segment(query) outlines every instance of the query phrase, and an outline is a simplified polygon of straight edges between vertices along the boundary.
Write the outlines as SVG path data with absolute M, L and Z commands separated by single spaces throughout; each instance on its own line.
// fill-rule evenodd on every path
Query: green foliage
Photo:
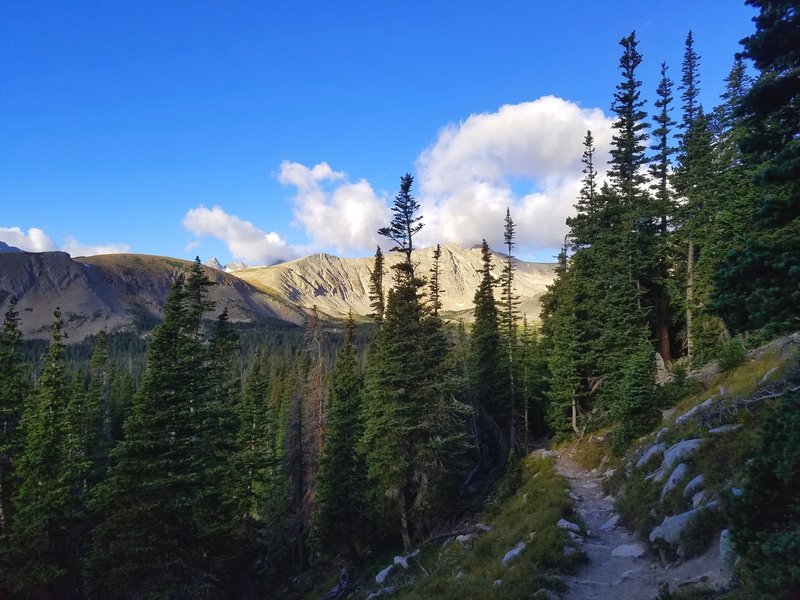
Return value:
M 800 595 L 800 508 L 800 435 L 800 371 L 795 370 L 783 387 L 784 396 L 779 404 L 767 417 L 760 428 L 758 450 L 747 468 L 741 495 L 732 499 L 730 512 L 732 539 L 737 552 L 742 556 L 740 570 L 742 582 L 757 598 L 794 598 Z
M 738 338 L 731 338 L 719 349 L 718 356 L 719 366 L 722 371 L 728 371 L 743 363 L 746 358 L 747 352 L 742 340 Z
M 612 413 L 617 421 L 617 425 L 613 433 L 612 448 L 618 455 L 636 438 L 649 431 L 660 418 L 660 413 L 657 409 L 656 394 L 654 378 L 654 352 L 652 346 L 643 335 L 639 341 L 633 354 L 625 366 L 620 382 L 615 391 L 615 401 L 612 407 Z

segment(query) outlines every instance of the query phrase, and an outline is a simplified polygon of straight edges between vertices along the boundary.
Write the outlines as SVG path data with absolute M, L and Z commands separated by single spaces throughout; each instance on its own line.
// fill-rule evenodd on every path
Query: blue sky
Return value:
M 702 101 L 708 109 L 716 103 L 741 38 L 751 33 L 753 9 L 733 0 L 652 2 L 632 1 L 384 2 L 56 1 L 6 0 L 0 4 L 0 239 L 31 249 L 64 249 L 76 254 L 118 250 L 260 264 L 317 251 L 366 256 L 374 251 L 376 224 L 385 224 L 386 207 L 406 170 L 414 174 L 426 224 L 421 243 L 500 241 L 506 204 L 519 224 L 520 256 L 549 261 L 572 202 L 577 181 L 582 133 L 590 126 L 604 151 L 622 36 L 636 29 L 644 62 L 639 73 L 645 96 L 652 98 L 661 60 L 667 60 L 673 79 L 679 79 L 685 34 L 692 28 L 701 60 Z

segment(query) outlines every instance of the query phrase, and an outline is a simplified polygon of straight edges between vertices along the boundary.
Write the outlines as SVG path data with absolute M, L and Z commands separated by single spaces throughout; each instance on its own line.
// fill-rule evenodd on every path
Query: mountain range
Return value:
M 18 297 L 22 332 L 29 338 L 48 338 L 55 307 L 61 308 L 67 334 L 76 342 L 101 330 L 150 329 L 160 318 L 170 285 L 180 273 L 189 269 L 191 262 L 169 257 L 132 254 L 114 254 L 72 258 L 64 252 L 27 253 L 6 250 L 0 253 L 0 312 L 4 313 L 12 296 Z M 218 312 L 227 307 L 232 322 L 252 323 L 271 318 L 300 324 L 314 305 L 325 318 L 342 319 L 351 309 L 358 318 L 370 314 L 369 287 L 373 258 L 342 258 L 327 254 L 314 254 L 304 258 L 266 267 L 252 267 L 230 273 L 221 268 L 204 267 L 206 274 L 216 285 L 211 288 L 209 299 L 215 301 Z M 447 318 L 471 318 L 473 297 L 480 277 L 480 249 L 443 245 L 440 260 L 443 314 Z M 541 296 L 554 278 L 554 264 L 516 261 L 515 289 L 520 301 L 520 310 L 533 320 L 539 315 Z M 433 264 L 433 248 L 416 250 L 413 257 L 419 274 L 427 276 Z M 399 255 L 389 254 L 386 258 L 387 272 L 399 259 Z M 499 275 L 504 254 L 495 256 L 495 275 Z

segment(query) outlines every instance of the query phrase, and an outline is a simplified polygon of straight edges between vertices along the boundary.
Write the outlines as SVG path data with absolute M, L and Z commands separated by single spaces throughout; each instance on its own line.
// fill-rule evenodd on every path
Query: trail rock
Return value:
M 702 439 L 690 439 L 679 442 L 668 449 L 664 453 L 664 458 L 662 464 L 662 468 L 667 470 L 671 469 L 678 463 L 688 458 L 694 454 L 700 449 L 704 442 Z
M 525 549 L 526 545 L 524 542 L 520 542 L 512 549 L 507 552 L 504 556 L 501 562 L 502 566 L 507 566 L 508 562 L 509 562 L 516 557 Z
M 617 525 L 620 520 L 620 515 L 615 514 L 606 521 L 600 528 L 603 531 L 608 531 L 612 529 Z
M 663 498 L 672 491 L 677 488 L 678 484 L 685 478 L 688 472 L 688 466 L 684 463 L 679 463 L 672 472 L 669 478 L 662 489 L 661 498 Z
M 557 523 L 557 527 L 564 530 L 571 531 L 576 533 L 580 533 L 580 526 L 567 520 L 562 518 Z
M 393 560 L 394 565 L 400 567 L 404 570 L 407 570 L 409 567 L 407 560 L 404 556 L 395 556 Z
M 704 486 L 704 477 L 701 473 L 688 482 L 684 489 L 683 496 L 684 498 L 688 498 L 692 496 Z
M 615 557 L 638 558 L 642 556 L 646 553 L 646 549 L 640 544 L 636 543 L 634 544 L 626 544 L 618 546 L 612 550 L 611 555 Z
M 666 448 L 666 444 L 662 443 L 656 443 L 648 448 L 642 455 L 636 463 L 636 467 L 640 469 L 650 461 L 654 457 L 658 455 L 663 454 Z

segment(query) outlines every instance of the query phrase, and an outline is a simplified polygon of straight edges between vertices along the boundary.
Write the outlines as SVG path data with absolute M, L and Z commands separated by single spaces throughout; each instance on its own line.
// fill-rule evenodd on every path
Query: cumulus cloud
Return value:
M 565 218 L 574 212 L 573 207 L 580 186 L 582 142 L 587 130 L 592 130 L 597 151 L 595 165 L 604 168 L 611 138 L 611 120 L 599 109 L 585 109 L 574 103 L 552 96 L 546 96 L 531 102 L 504 106 L 494 113 L 475 114 L 459 124 L 451 124 L 442 129 L 431 146 L 422 152 L 417 162 L 420 201 L 427 225 L 420 237 L 422 242 L 448 241 L 468 245 L 477 243 L 485 236 L 496 249 L 502 245 L 502 225 L 506 207 L 510 208 L 517 227 L 517 244 L 530 251 L 559 247 L 566 232 Z
M 0 227 L 0 239 L 8 244 L 29 252 L 40 252 L 60 250 L 68 253 L 73 256 L 82 256 L 126 252 L 130 252 L 130 246 L 123 244 L 113 244 L 89 245 L 82 243 L 73 237 L 67 237 L 61 245 L 57 245 L 42 229 L 34 227 L 28 229 L 27 233 L 18 227 Z
M 102 254 L 129 253 L 131 249 L 129 245 L 125 244 L 111 244 L 89 245 L 84 244 L 72 237 L 67 237 L 61 247 L 61 249 L 73 256 L 86 256 Z
M 278 233 L 272 232 L 267 233 L 257 227 L 251 222 L 227 213 L 218 205 L 210 209 L 201 205 L 188 211 L 183 220 L 183 225 L 195 235 L 215 237 L 225 243 L 234 258 L 253 264 L 270 264 L 294 258 L 300 254 L 300 250 L 290 245 Z
M 293 198 L 295 221 L 302 226 L 315 247 L 331 247 L 340 253 L 371 251 L 378 242 L 377 229 L 387 223 L 389 212 L 385 199 L 376 194 L 369 182 L 363 179 L 353 183 L 348 180 L 345 173 L 333 170 L 327 163 L 323 162 L 311 167 L 295 162 L 283 160 L 278 177 L 281 184 L 296 188 L 296 193 Z
M 28 229 L 27 234 L 20 227 L 0 227 L 0 239 L 10 245 L 26 251 L 33 252 L 53 251 L 58 249 L 56 245 L 48 235 L 41 229 L 33 227 Z

